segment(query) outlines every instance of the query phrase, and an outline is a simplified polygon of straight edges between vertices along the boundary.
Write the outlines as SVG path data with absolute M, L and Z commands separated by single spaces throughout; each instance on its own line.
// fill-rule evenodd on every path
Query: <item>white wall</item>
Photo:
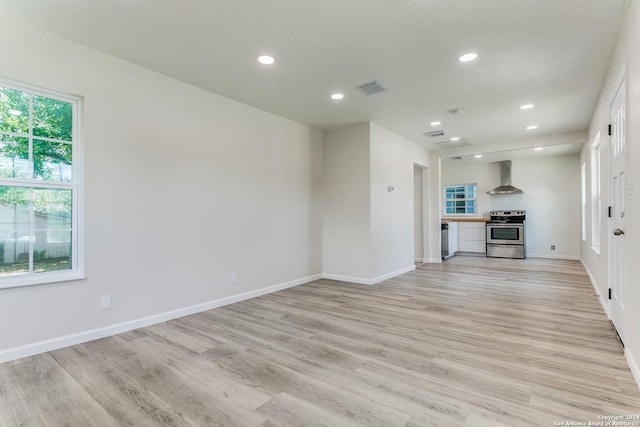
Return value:
M 358 281 L 372 277 L 371 253 L 370 176 L 371 172 L 370 161 L 370 124 L 366 122 L 341 129 L 324 132 L 324 159 L 323 228 L 323 271 L 333 277 Z
M 579 155 L 573 155 L 536 157 L 524 159 L 516 159 L 512 161 L 512 184 L 523 190 L 523 194 L 497 195 L 486 195 L 487 191 L 499 185 L 499 165 L 495 163 L 487 163 L 452 165 L 442 166 L 442 186 L 466 183 L 478 183 L 478 216 L 487 216 L 491 210 L 506 210 L 523 209 L 527 211 L 526 237 L 526 249 L 528 257 L 541 257 L 571 259 L 579 259 L 580 251 L 580 170 Z M 555 245 L 557 250 L 551 250 L 550 245 Z
M 428 166 L 428 154 L 425 149 L 374 123 L 371 123 L 371 232 L 373 277 L 379 278 L 398 272 L 414 268 L 414 247 L 415 241 L 413 228 L 414 220 L 414 195 L 413 191 L 414 181 L 414 165 Z M 392 192 L 387 191 L 389 186 L 395 187 Z
M 424 212 L 423 205 L 424 194 L 423 185 L 423 169 L 417 166 L 414 166 L 414 183 L 413 187 L 414 191 L 414 257 L 417 262 L 423 262 L 424 256 L 424 235 L 423 212 Z
M 84 96 L 86 260 L 86 280 L 48 285 L 0 290 L 0 360 L 16 347 L 82 333 L 262 289 L 274 285 L 288 285 L 320 276 L 322 272 L 321 190 L 322 182 L 322 132 L 210 93 L 81 46 L 0 17 L 0 37 L 3 41 L 0 76 L 66 93 Z M 113 309 L 100 311 L 100 295 L 112 294 Z M 230 285 L 230 273 L 238 272 L 239 284 Z
M 442 160 L 440 156 L 431 152 L 430 154 L 428 173 L 428 207 L 427 224 L 429 238 L 428 242 L 429 254 L 429 258 L 425 257 L 426 262 L 437 263 L 442 263 L 441 252 L 441 230 L 442 200 L 441 192 L 442 184 Z
M 512 164 L 512 182 L 524 191 L 518 195 L 492 196 L 491 210 L 503 210 L 512 209 L 512 202 L 519 203 L 527 213 L 526 235 L 527 241 L 527 256 L 572 259 L 579 259 L 580 249 L 581 188 L 579 155 L 568 155 L 514 160 Z M 550 249 L 550 245 L 556 245 L 555 251 Z M 513 201 L 508 197 L 516 197 Z
M 477 203 L 478 209 L 476 217 L 488 217 L 491 209 L 491 202 L 492 196 L 485 193 L 499 185 L 499 174 L 494 166 L 487 163 L 465 164 L 458 164 L 454 163 L 444 163 L 442 167 L 442 189 L 447 186 L 451 185 L 466 184 L 477 184 Z M 455 215 L 446 215 L 443 204 L 442 216 L 455 217 Z
M 341 129 L 324 132 L 324 229 L 323 236 L 325 277 L 367 284 L 372 284 L 414 268 L 414 164 L 426 166 L 428 162 L 428 155 L 425 149 L 373 123 L 367 122 Z M 389 186 L 395 187 L 392 192 L 387 191 Z
M 628 176 L 627 187 L 631 187 L 631 193 L 625 196 L 625 229 L 626 256 L 623 260 L 626 280 L 622 297 L 625 302 L 625 314 L 623 322 L 625 353 L 637 381 L 640 385 L 640 287 L 637 279 L 640 275 L 640 264 L 637 260 L 640 253 L 640 199 L 640 150 L 638 144 L 640 140 L 640 73 L 640 22 L 640 2 L 631 0 L 628 7 L 626 18 L 611 64 L 608 74 L 589 128 L 589 142 L 593 141 L 599 131 L 601 136 L 601 185 L 602 203 L 601 240 L 600 255 L 591 250 L 591 215 L 588 210 L 587 241 L 581 246 L 581 257 L 596 286 L 605 310 L 609 311 L 609 302 L 606 298 L 609 285 L 609 240 L 611 232 L 606 212 L 607 207 L 610 203 L 610 142 L 606 132 L 609 121 L 609 108 L 623 74 L 626 79 L 626 130 L 627 152 L 625 171 Z M 582 160 L 587 166 L 587 175 L 590 176 L 590 143 L 582 151 Z M 590 180 L 588 178 L 587 195 L 591 192 Z

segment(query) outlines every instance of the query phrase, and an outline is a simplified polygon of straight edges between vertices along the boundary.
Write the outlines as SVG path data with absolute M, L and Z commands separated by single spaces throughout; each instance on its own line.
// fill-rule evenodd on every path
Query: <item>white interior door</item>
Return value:
M 626 150 L 625 129 L 625 81 L 623 80 L 611 105 L 611 184 L 611 217 L 609 233 L 610 260 L 609 264 L 610 274 L 610 311 L 612 319 L 620 337 L 624 341 L 624 314 L 625 306 L 624 302 L 625 272 L 624 266 L 625 258 L 625 244 L 626 238 L 624 233 L 625 227 L 625 154 Z

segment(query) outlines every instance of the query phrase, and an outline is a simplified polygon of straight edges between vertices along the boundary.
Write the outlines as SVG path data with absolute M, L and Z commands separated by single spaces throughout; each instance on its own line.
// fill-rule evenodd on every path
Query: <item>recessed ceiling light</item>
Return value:
M 330 96 L 332 100 L 340 100 L 344 98 L 344 94 L 340 93 L 335 93 Z
M 478 57 L 477 53 L 470 52 L 462 55 L 457 59 L 461 62 L 469 62 L 474 60 Z
M 454 141 L 453 142 L 461 140 L 460 139 L 460 137 L 454 137 L 450 138 L 450 141 Z
M 478 154 L 473 157 L 477 158 L 481 158 L 484 156 L 482 154 Z
M 526 130 L 534 130 L 538 128 L 538 126 L 536 125 L 530 125 L 526 127 Z
M 441 124 L 441 122 L 439 121 L 434 121 L 430 123 L 430 126 L 437 126 Z
M 534 104 L 523 104 L 525 105 L 521 105 L 520 108 L 521 110 L 525 110 L 530 109 L 534 107 Z
M 7 112 L 11 115 L 18 116 L 22 115 L 22 112 L 19 110 L 11 109 Z
M 275 61 L 275 59 L 271 56 L 266 55 L 262 55 L 257 58 L 258 62 L 265 65 L 272 65 Z
M 537 151 L 541 151 L 544 150 L 544 147 L 537 147 L 533 150 Z

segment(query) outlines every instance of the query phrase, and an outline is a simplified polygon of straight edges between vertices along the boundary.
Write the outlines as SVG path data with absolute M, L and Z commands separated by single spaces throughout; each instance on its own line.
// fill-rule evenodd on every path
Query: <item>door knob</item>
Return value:
M 614 235 L 617 236 L 623 235 L 625 234 L 624 230 L 618 229 L 614 229 L 613 232 Z

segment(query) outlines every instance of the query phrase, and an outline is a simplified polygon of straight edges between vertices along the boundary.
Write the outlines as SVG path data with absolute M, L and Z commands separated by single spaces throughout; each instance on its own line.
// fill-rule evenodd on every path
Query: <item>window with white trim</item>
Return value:
M 459 185 L 445 186 L 445 215 L 474 215 L 477 211 L 477 184 L 463 184 Z
M 595 253 L 600 253 L 601 215 L 602 210 L 601 203 L 601 193 L 600 178 L 601 174 L 600 151 L 600 133 L 598 132 L 591 146 L 591 210 L 592 214 L 591 218 L 592 234 L 592 241 L 591 246 Z
M 587 238 L 586 213 L 587 206 L 586 195 L 586 166 L 584 162 L 581 165 L 581 239 L 585 242 Z
M 83 273 L 80 245 L 81 241 L 79 208 L 80 200 L 80 144 L 79 133 L 80 99 L 46 90 L 0 79 L 0 288 L 71 280 L 81 278 Z

